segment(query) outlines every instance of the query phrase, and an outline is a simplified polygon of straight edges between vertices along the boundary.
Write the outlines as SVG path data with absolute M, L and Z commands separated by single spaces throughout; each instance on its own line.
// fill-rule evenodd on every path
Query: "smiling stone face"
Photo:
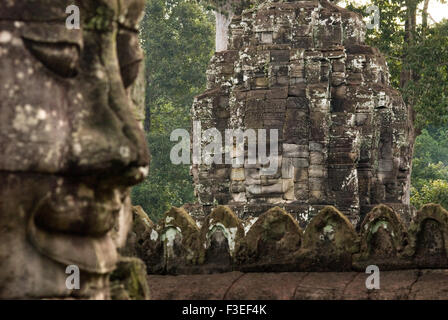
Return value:
M 270 207 L 279 206 L 297 217 L 303 228 L 309 223 L 313 215 L 326 205 L 334 205 L 346 215 L 354 225 L 359 225 L 365 216 L 376 204 L 385 203 L 394 208 L 407 223 L 412 215 L 410 204 L 410 179 L 414 137 L 412 108 L 404 102 L 399 92 L 391 87 L 386 59 L 377 49 L 365 44 L 366 27 L 360 15 L 323 0 L 297 1 L 266 1 L 234 17 L 229 28 L 229 47 L 227 51 L 218 52 L 212 57 L 207 73 L 207 90 L 196 98 L 192 108 L 192 120 L 201 122 L 203 131 L 216 127 L 224 137 L 226 129 L 278 130 L 278 139 L 269 138 L 278 145 L 278 170 L 272 174 L 265 174 L 263 161 L 256 164 L 248 162 L 235 166 L 228 164 L 192 165 L 192 174 L 199 205 L 196 215 L 207 214 L 215 203 L 229 205 L 241 217 L 262 215 Z M 266 145 L 258 140 L 257 148 Z M 224 154 L 228 150 L 218 150 Z
M 130 93 L 143 56 L 139 44 L 137 27 L 143 11 L 144 1 L 105 0 L 99 1 L 74 1 L 80 9 L 80 30 L 66 28 L 66 1 L 44 0 L 29 2 L 9 0 L 0 3 L 0 250 L 0 298 L 58 298 L 71 297 L 108 298 L 108 274 L 115 266 L 117 257 L 116 248 L 122 245 L 131 219 L 130 210 L 129 187 L 143 179 L 148 169 L 149 156 L 143 132 L 134 117 Z M 66 288 L 66 267 L 73 264 L 81 269 L 81 289 L 72 291 Z

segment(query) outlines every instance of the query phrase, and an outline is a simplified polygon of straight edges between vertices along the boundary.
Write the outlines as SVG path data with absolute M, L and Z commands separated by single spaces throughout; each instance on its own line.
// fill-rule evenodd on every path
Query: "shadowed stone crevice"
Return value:
M 231 290 L 234 285 L 246 275 L 248 275 L 243 273 L 244 274 L 242 274 L 231 283 L 230 286 L 229 286 L 224 294 L 222 299 L 225 300 L 227 299 L 228 294 Z
M 421 277 L 423 273 L 423 271 L 422 270 L 418 270 L 417 273 L 417 275 L 414 282 L 413 281 L 411 285 L 410 285 L 407 297 L 410 298 L 412 297 L 411 294 L 415 285 L 419 280 Z
M 447 266 L 448 234 L 448 212 L 439 205 L 433 204 L 426 204 L 417 213 L 408 230 L 409 238 L 409 245 L 405 248 L 404 253 L 408 259 L 412 261 L 412 265 L 418 268 L 443 268 Z
M 292 300 L 295 299 L 297 292 L 297 291 L 299 287 L 301 282 L 303 282 L 307 277 L 310 273 L 307 273 L 305 272 L 303 277 L 299 283 L 299 284 L 297 284 L 294 290 L 293 294 L 290 299 Z
M 426 269 L 421 271 L 418 280 L 413 286 L 410 295 L 410 299 L 431 299 L 442 300 L 447 299 L 448 289 L 448 273 L 446 269 L 436 269 L 432 270 Z
M 342 292 L 343 292 L 343 295 L 341 296 L 345 297 L 346 293 L 346 292 L 349 287 L 355 280 L 355 279 L 360 278 L 364 275 L 355 273 L 353 276 L 353 278 L 346 283 Z

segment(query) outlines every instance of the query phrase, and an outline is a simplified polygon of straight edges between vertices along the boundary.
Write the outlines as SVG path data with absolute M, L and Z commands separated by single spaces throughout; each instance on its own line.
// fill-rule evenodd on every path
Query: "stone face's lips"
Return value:
M 54 193 L 49 197 L 44 198 L 38 206 L 33 218 L 35 224 L 44 230 L 51 232 L 60 232 L 85 236 L 103 236 L 114 227 L 119 211 L 122 206 L 121 196 L 118 190 L 112 190 L 106 195 L 96 195 L 92 189 L 85 188 L 87 194 L 82 194 L 82 187 L 78 187 L 78 192 L 58 193 Z
M 67 265 L 76 265 L 82 270 L 96 274 L 104 274 L 110 272 L 114 269 L 118 257 L 115 243 L 112 236 L 112 230 L 116 224 L 119 213 L 124 205 L 123 200 L 127 193 L 119 188 L 110 188 L 94 184 L 89 184 L 80 178 L 75 181 L 69 179 L 59 178 L 53 188 L 36 206 L 34 211 L 28 219 L 27 232 L 28 240 L 41 254 L 55 261 Z
M 105 274 L 111 272 L 115 267 L 118 257 L 115 244 L 109 234 L 99 237 L 92 237 L 44 231 L 35 225 L 34 220 L 30 218 L 27 232 L 29 240 L 36 248 L 39 252 L 53 260 L 66 265 L 77 265 L 80 269 L 90 273 L 101 274 Z

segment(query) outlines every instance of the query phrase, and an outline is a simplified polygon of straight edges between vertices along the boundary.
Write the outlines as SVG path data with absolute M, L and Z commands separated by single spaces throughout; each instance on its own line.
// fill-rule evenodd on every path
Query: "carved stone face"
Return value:
M 123 244 L 131 219 L 130 210 L 129 187 L 143 179 L 148 169 L 149 155 L 141 128 L 133 115 L 129 89 L 137 76 L 142 55 L 139 45 L 137 29 L 144 5 L 144 0 L 90 0 L 74 1 L 80 10 L 80 29 L 66 29 L 66 1 L 44 0 L 30 2 L 7 0 L 0 4 L 0 298 L 55 298 L 74 297 L 107 298 L 108 273 L 114 268 L 117 257 L 116 248 Z M 81 271 L 80 290 L 66 289 L 67 265 L 77 265 Z

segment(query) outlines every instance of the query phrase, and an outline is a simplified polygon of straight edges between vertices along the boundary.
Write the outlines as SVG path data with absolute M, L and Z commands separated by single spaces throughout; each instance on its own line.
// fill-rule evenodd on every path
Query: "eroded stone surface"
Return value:
M 358 266 L 362 271 L 368 266 L 370 261 L 375 261 L 377 266 L 382 270 L 393 269 L 402 267 L 406 262 L 401 260 L 404 249 L 408 242 L 407 235 L 405 228 L 399 216 L 390 208 L 384 205 L 380 205 L 373 209 L 365 218 L 360 228 L 360 253 L 354 256 L 354 265 Z
M 163 246 L 163 258 L 165 262 L 165 269 L 167 272 L 176 273 L 179 271 L 197 263 L 199 258 L 198 254 L 200 251 L 200 236 L 199 229 L 193 219 L 181 208 L 172 207 L 165 215 L 160 226 L 160 241 Z
M 204 261 L 205 267 L 209 267 L 214 271 L 231 271 L 233 268 L 235 254 L 239 249 L 241 240 L 244 235 L 244 231 L 242 223 L 228 207 L 223 206 L 219 206 L 213 210 L 211 214 L 206 217 L 201 228 L 201 241 L 203 249 L 203 256 L 201 257 Z
M 254 272 L 268 272 L 365 271 L 368 266 L 373 265 L 378 266 L 381 271 L 392 270 L 409 270 L 419 268 L 448 268 L 445 241 L 448 228 L 446 211 L 437 205 L 427 205 L 419 212 L 408 230 L 393 209 L 384 205 L 378 205 L 367 215 L 362 225 L 362 230 L 358 233 L 345 215 L 332 206 L 324 207 L 311 221 L 303 231 L 292 216 L 279 207 L 272 208 L 258 217 L 252 217 L 241 222 L 227 206 L 219 206 L 203 220 L 203 225 L 194 224 L 193 219 L 182 209 L 174 208 L 167 213 L 169 222 L 178 221 L 172 225 L 166 225 L 166 218 L 144 233 L 141 258 L 146 262 L 149 274 L 171 273 L 180 274 L 217 273 L 231 271 Z M 170 227 L 174 232 L 170 235 L 166 234 Z M 183 234 L 191 240 L 184 241 Z M 176 224 L 182 227 L 172 229 Z
M 351 269 L 352 263 L 352 254 L 358 252 L 359 248 L 359 243 L 358 236 L 352 225 L 342 213 L 332 206 L 328 206 L 319 212 L 319 214 L 311 220 L 305 231 L 303 239 L 303 248 L 295 257 L 300 265 L 301 270 L 326 271 L 347 271 Z
M 241 243 L 240 249 L 237 254 L 238 264 L 246 265 L 243 269 L 259 270 L 263 270 L 267 271 L 278 263 L 289 259 L 290 256 L 300 249 L 302 238 L 302 232 L 296 220 L 280 208 L 276 207 L 269 210 L 258 218 L 248 231 Z
M 412 257 L 415 265 L 421 268 L 429 267 L 436 268 L 440 268 L 446 265 L 448 261 L 447 257 L 448 243 L 448 213 L 442 206 L 435 204 L 427 204 L 418 211 L 409 229 L 409 245 L 406 249 L 406 254 Z
M 132 257 L 121 257 L 117 263 L 117 267 L 111 275 L 110 277 L 111 285 L 111 298 L 114 300 L 150 300 L 150 293 L 146 277 L 147 275 L 145 264 L 140 259 Z

